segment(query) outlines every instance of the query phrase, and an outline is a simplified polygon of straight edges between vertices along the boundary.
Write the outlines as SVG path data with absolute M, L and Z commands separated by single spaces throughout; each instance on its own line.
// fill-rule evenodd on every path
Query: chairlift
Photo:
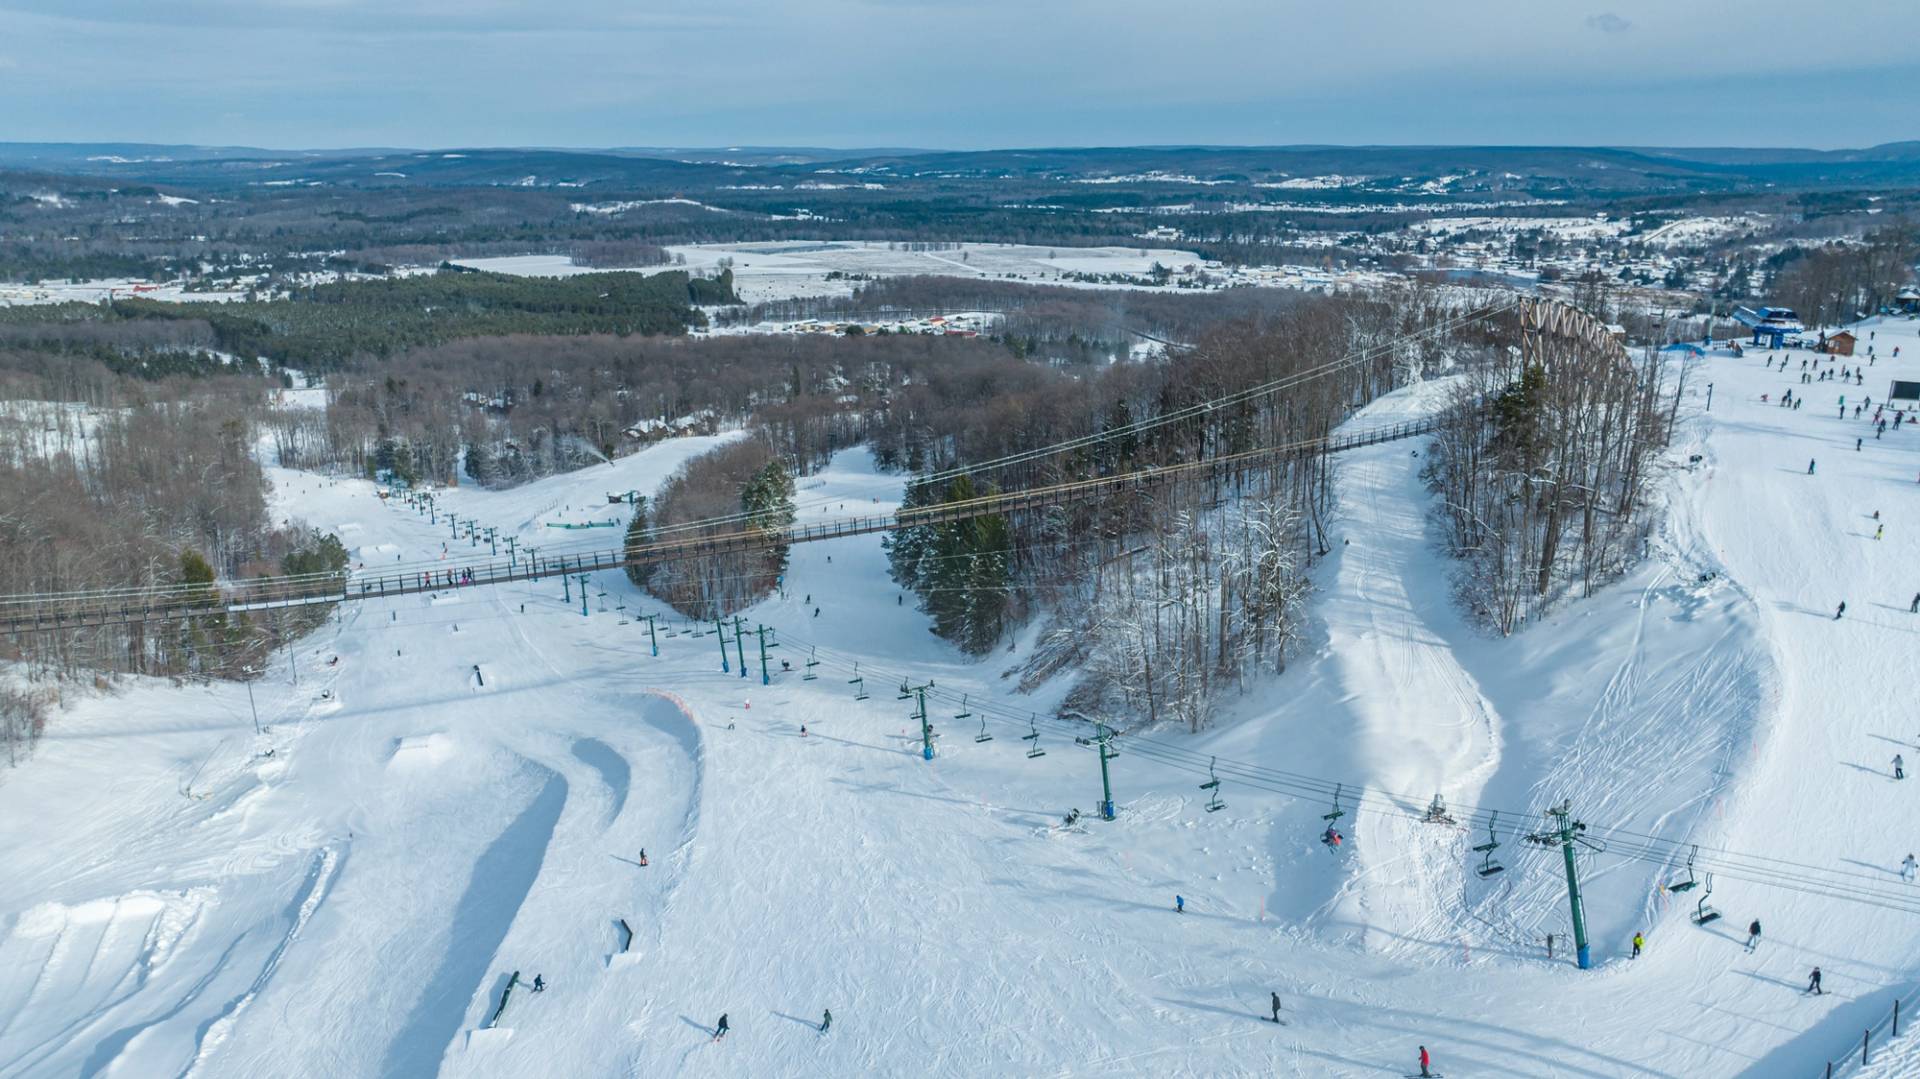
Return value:
M 1477 872 L 1480 877 L 1486 878 L 1503 872 L 1505 867 L 1494 860 L 1493 852 L 1501 845 L 1497 840 L 1496 827 L 1498 814 L 1495 810 L 1490 817 L 1488 827 L 1488 842 L 1473 846 L 1472 850 L 1483 854 L 1483 861 Z
M 1722 917 L 1721 913 L 1709 905 L 1707 900 L 1713 890 L 1712 875 L 1707 873 L 1704 889 L 1698 903 L 1696 911 L 1690 917 L 1695 926 L 1704 926 Z
M 810 656 L 803 666 L 807 669 L 803 675 L 803 680 L 817 680 L 817 675 L 813 669 L 821 664 L 817 659 L 817 649 L 810 649 Z
M 1214 812 L 1224 808 L 1225 804 L 1219 795 L 1220 781 L 1215 773 L 1215 764 L 1218 757 L 1210 757 L 1209 766 L 1209 781 L 1199 785 L 1201 790 L 1210 791 L 1210 797 L 1204 808 L 1208 812 Z
M 1683 882 L 1672 883 L 1668 887 L 1668 891 L 1678 893 L 1685 892 L 1695 888 L 1698 884 L 1694 874 L 1694 863 L 1698 848 L 1696 844 L 1691 848 L 1687 864 L 1688 879 Z
M 1030 734 L 1021 738 L 1032 743 L 1026 755 L 1030 759 L 1046 755 L 1045 751 L 1038 746 L 1037 719 L 1030 712 Z
M 972 718 L 972 714 L 968 709 L 968 695 L 963 694 L 962 710 L 953 717 L 957 721 Z
M 1455 819 L 1449 812 L 1442 796 L 1437 792 L 1433 800 L 1421 818 L 1422 823 L 1434 824 L 1453 825 L 1457 823 Z
M 975 743 L 981 743 L 992 741 L 994 736 L 986 730 L 986 719 L 984 715 L 981 718 L 981 729 L 974 739 Z M 964 718 L 964 713 L 963 716 L 955 718 Z
M 854 666 L 855 677 L 849 679 L 849 683 L 855 687 L 856 692 L 854 700 L 859 701 L 868 700 L 869 696 L 864 689 L 864 677 L 859 675 L 859 666 L 857 661 Z
M 904 700 L 912 699 L 913 694 L 908 684 L 907 680 L 904 679 L 898 688 L 898 695 L 897 699 Z
M 1322 815 L 1322 819 L 1329 822 L 1335 822 L 1345 814 L 1341 807 L 1341 796 L 1343 785 L 1337 782 L 1331 812 Z

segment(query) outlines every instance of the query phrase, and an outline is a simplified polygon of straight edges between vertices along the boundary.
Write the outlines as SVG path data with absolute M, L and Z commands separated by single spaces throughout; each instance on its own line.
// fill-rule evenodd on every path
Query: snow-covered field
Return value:
M 664 617 L 656 659 L 637 613 L 662 611 L 615 573 L 599 574 L 586 599 L 559 583 L 351 603 L 253 689 L 265 734 L 254 736 L 245 688 L 140 682 L 62 711 L 33 760 L 0 780 L 0 1075 L 1405 1075 L 1422 1043 L 1448 1076 L 1814 1076 L 1920 976 L 1920 920 L 1879 908 L 1722 878 L 1711 898 L 1727 917 L 1703 930 L 1685 917 L 1693 899 L 1661 890 L 1684 871 L 1603 854 L 1583 862 L 1597 970 L 1545 957 L 1544 934 L 1567 932 L 1559 853 L 1525 846 L 1502 816 L 1501 876 L 1473 875 L 1475 833 L 1413 821 L 1429 797 L 1530 811 L 1567 797 L 1599 836 L 1620 827 L 1786 860 L 1893 888 L 1915 814 L 1886 766 L 1920 731 L 1899 705 L 1916 681 L 1919 432 L 1874 433 L 1831 399 L 1884 393 L 1888 375 L 1917 368 L 1915 324 L 1871 322 L 1878 350 L 1903 349 L 1863 387 L 1809 386 L 1721 352 L 1695 371 L 1664 488 L 1669 513 L 1645 563 L 1625 580 L 1504 641 L 1463 623 L 1428 535 L 1414 443 L 1386 443 L 1341 458 L 1336 552 L 1321 565 L 1313 639 L 1288 674 L 1228 703 L 1209 733 L 1150 737 L 1226 761 L 1370 785 L 1339 855 L 1317 842 L 1326 806 L 1228 778 L 1223 812 L 1205 813 L 1199 776 L 1123 746 L 1112 766 L 1119 820 L 1059 827 L 1062 813 L 1098 802 L 1099 762 L 1044 722 L 1036 759 L 1011 715 L 1047 710 L 1065 686 L 1025 700 L 999 674 L 1016 655 L 973 664 L 942 644 L 888 581 L 876 537 L 796 547 L 784 591 L 744 613 L 749 676 L 708 628 Z M 537 546 L 616 536 L 546 527 L 618 516 L 606 493 L 652 489 L 709 440 L 689 440 L 510 491 L 448 490 L 441 504 Z M 362 562 L 466 559 L 484 552 L 357 482 L 276 470 L 276 511 L 337 531 Z M 858 449 L 799 486 L 803 517 L 889 508 L 901 488 Z M 901 679 L 936 683 L 940 755 L 924 762 Z M 1377 402 L 1352 422 L 1369 426 L 1431 410 L 1439 388 L 1417 387 Z M 771 685 L 761 686 L 754 627 L 777 629 Z M 516 990 L 496 1028 L 484 1029 L 513 971 L 547 991 Z M 999 711 L 986 722 L 952 719 L 958 693 Z M 1767 929 L 1752 955 L 1739 942 L 1753 917 Z M 1772 403 L 1789 385 L 1809 399 L 1799 412 Z M 1270 991 L 1282 998 L 1285 1026 L 1265 1022 Z M 1798 993 L 1817 963 L 1828 995 Z
M 673 246 L 666 250 L 684 259 L 684 269 L 710 275 L 726 264 L 733 268 L 737 293 L 748 303 L 803 297 L 851 295 L 854 282 L 828 278 L 828 274 L 881 276 L 930 275 L 1015 279 L 1039 283 L 1059 283 L 1065 273 L 1146 275 L 1156 262 L 1170 268 L 1200 265 L 1203 260 L 1193 252 L 1161 248 L 1051 248 L 1010 244 L 960 243 L 941 250 L 910 250 L 907 244 L 846 240 L 805 240 Z M 558 255 L 456 260 L 462 265 L 495 272 L 540 276 L 559 276 L 598 271 L 574 266 L 568 256 Z

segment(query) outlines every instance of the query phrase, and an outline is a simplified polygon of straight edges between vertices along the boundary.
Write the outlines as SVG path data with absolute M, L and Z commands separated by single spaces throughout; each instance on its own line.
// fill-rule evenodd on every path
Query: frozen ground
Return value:
M 1119 821 L 1058 828 L 1062 812 L 1100 797 L 1093 754 L 1046 726 L 1034 759 L 1009 716 L 1052 703 L 1013 697 L 996 661 L 971 664 L 938 641 L 889 583 L 875 537 L 798 547 L 782 594 L 746 612 L 748 679 L 709 630 L 664 618 L 656 659 L 636 613 L 660 610 L 611 572 L 580 597 L 558 583 L 350 604 L 254 688 L 265 734 L 254 736 L 245 689 L 141 683 L 61 712 L 36 757 L 0 785 L 0 1075 L 279 1075 L 368 1075 L 1404 1075 L 1422 1042 L 1449 1076 L 1814 1076 L 1916 979 L 1920 924 L 1911 915 L 1723 878 L 1711 898 L 1728 917 L 1702 930 L 1661 886 L 1679 871 L 1605 854 L 1585 861 L 1597 970 L 1545 958 L 1542 937 L 1566 932 L 1559 859 L 1501 835 L 1507 872 L 1487 882 L 1467 871 L 1476 834 L 1410 819 L 1430 796 L 1531 810 L 1566 797 L 1598 831 L 1619 826 L 1851 873 L 1892 888 L 1914 812 L 1885 765 L 1917 735 L 1898 702 L 1915 681 L 1916 434 L 1874 436 L 1830 398 L 1883 393 L 1890 370 L 1913 371 L 1914 324 L 1873 324 L 1878 349 L 1903 348 L 1865 387 L 1808 386 L 1763 368 L 1764 352 L 1710 357 L 1695 374 L 1663 490 L 1671 511 L 1646 563 L 1627 579 L 1504 642 L 1483 637 L 1455 614 L 1427 534 L 1413 445 L 1387 443 L 1341 459 L 1342 540 L 1320 570 L 1314 638 L 1286 676 L 1226 705 L 1215 731 L 1156 738 L 1230 761 L 1372 785 L 1339 856 L 1316 842 L 1325 809 L 1229 777 L 1223 812 L 1205 813 L 1197 776 L 1142 748 L 1113 761 Z M 617 536 L 546 528 L 618 516 L 606 493 L 651 489 L 705 441 L 675 439 L 629 459 L 505 492 L 451 490 L 443 503 L 534 544 Z M 478 552 L 364 484 L 276 470 L 276 510 L 337 531 L 362 561 L 459 561 Z M 803 515 L 877 510 L 897 500 L 900 484 L 856 450 L 800 485 Z M 987 743 L 947 696 L 931 701 L 942 753 L 921 761 L 902 677 L 994 707 Z M 1358 424 L 1423 413 L 1439 395 L 1419 387 L 1374 404 Z M 550 987 L 515 993 L 497 1029 L 482 1029 L 512 971 Z M 761 686 L 752 628 L 778 630 L 771 685 Z M 1767 936 L 1747 955 L 1737 929 L 1757 916 Z M 1813 964 L 1826 971 L 1826 997 L 1798 993 Z M 1788 385 L 1809 396 L 1798 413 L 1772 403 Z M 1269 991 L 1282 997 L 1286 1026 L 1264 1022 Z M 1648 933 L 1648 954 L 1625 958 L 1634 930 Z M 725 1011 L 733 1033 L 715 1045 L 709 1027 Z

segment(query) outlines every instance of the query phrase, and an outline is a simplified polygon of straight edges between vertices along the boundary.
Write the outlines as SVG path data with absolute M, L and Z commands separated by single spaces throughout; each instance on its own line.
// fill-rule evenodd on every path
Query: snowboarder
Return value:
M 1909 853 L 1902 862 L 1901 871 L 1901 878 L 1909 883 L 1915 881 L 1917 863 L 1914 853 Z
M 1431 1059 L 1427 1048 L 1423 1045 L 1419 1047 L 1418 1056 L 1420 1068 L 1420 1076 L 1424 1079 L 1433 1079 L 1430 1071 Z
M 1746 951 L 1750 952 L 1754 951 L 1761 934 L 1761 924 L 1755 919 L 1748 927 L 1749 936 L 1744 946 Z
M 1276 992 L 1270 992 L 1271 1004 L 1272 1022 L 1279 1024 L 1279 1015 L 1281 1008 L 1281 1002 Z
M 1835 620 L 1840 620 L 1844 614 L 1846 607 L 1846 603 L 1842 600 L 1838 606 L 1834 619 Z
M 1080 811 L 1076 808 L 1071 808 L 1064 818 L 1064 827 L 1071 827 L 1076 824 L 1080 817 Z
M 542 975 L 536 974 L 531 987 L 531 991 L 535 993 L 543 992 L 545 988 L 545 984 Z
M 643 847 L 639 853 L 638 863 L 642 867 L 646 867 L 650 864 L 645 851 Z
M 1821 987 L 1822 976 L 1819 968 L 1815 967 L 1811 972 L 1809 986 L 1805 992 L 1815 995 L 1823 995 L 1823 991 Z
M 1184 913 L 1184 897 L 1180 895 L 1176 895 L 1176 913 Z
M 718 1021 L 713 1038 L 716 1042 L 725 1036 L 729 1030 L 728 1017 L 724 1012 Z
M 1644 947 L 1644 938 L 1642 932 L 1636 931 L 1632 939 L 1630 959 L 1637 959 L 1642 952 Z
M 1902 755 L 1896 754 L 1893 760 L 1893 777 L 1897 780 L 1904 780 L 1904 764 Z
M 825 1033 L 829 1030 L 831 1023 L 831 1013 L 830 1009 L 823 1009 L 823 1019 L 819 1029 L 821 1033 Z
M 1876 531 L 1874 537 L 1876 541 L 1882 539 L 1884 532 L 1884 524 L 1876 525 Z

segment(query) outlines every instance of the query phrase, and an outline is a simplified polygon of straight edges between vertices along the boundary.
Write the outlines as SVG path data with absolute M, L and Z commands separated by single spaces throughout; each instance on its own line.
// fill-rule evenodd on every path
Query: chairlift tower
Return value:
M 1572 817 L 1569 799 L 1545 811 L 1555 824 L 1545 831 L 1526 835 L 1526 841 L 1544 847 L 1558 845 L 1562 849 L 1567 880 L 1572 924 L 1576 947 L 1577 963 L 1580 969 L 1591 969 L 1590 949 L 1585 925 L 1583 900 L 1579 888 L 1575 855 L 1576 844 L 1590 851 L 1604 851 L 1604 845 L 1585 837 L 1586 825 Z

